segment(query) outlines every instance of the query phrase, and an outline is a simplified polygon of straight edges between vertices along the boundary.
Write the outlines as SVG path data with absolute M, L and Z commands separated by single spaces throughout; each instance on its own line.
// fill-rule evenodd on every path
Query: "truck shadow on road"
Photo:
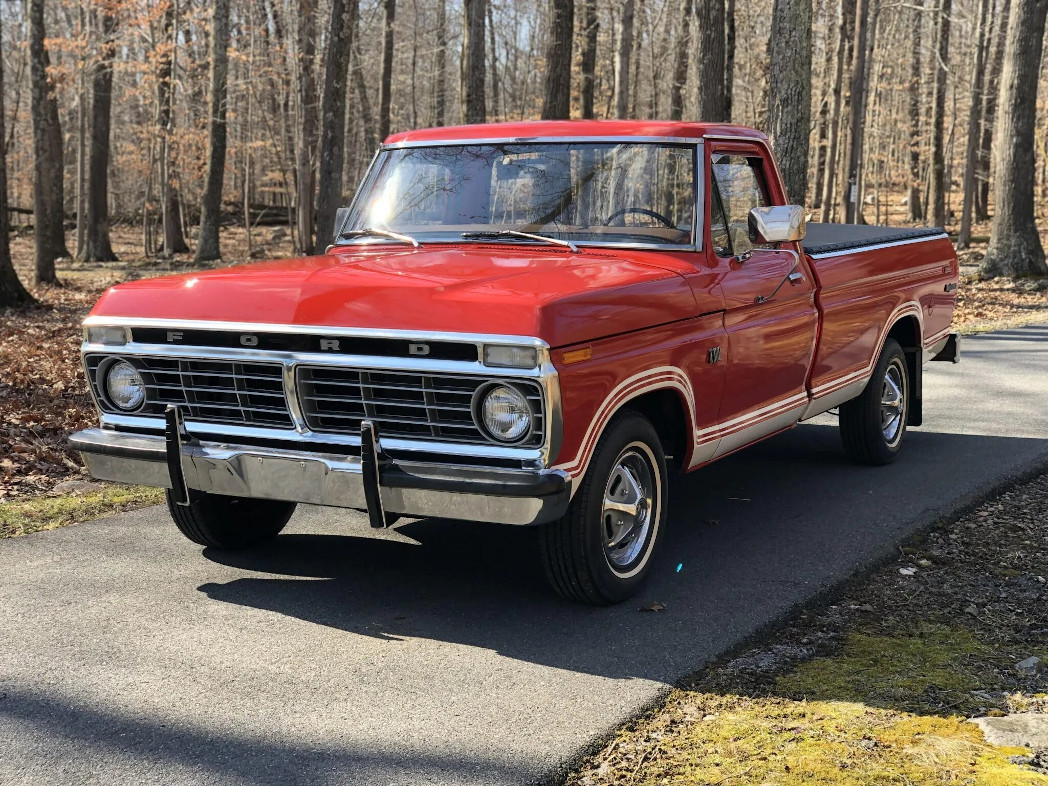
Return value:
M 198 587 L 212 600 L 261 609 L 395 644 L 403 638 L 423 638 L 489 649 L 510 658 L 609 677 L 673 681 L 820 593 L 893 551 L 899 540 L 978 497 L 1009 463 L 1037 455 L 1048 461 L 1048 443 L 1039 440 L 912 431 L 904 458 L 890 467 L 872 468 L 848 464 L 840 448 L 835 426 L 805 425 L 675 482 L 670 528 L 648 584 L 637 599 L 612 608 L 588 608 L 560 600 L 544 584 L 534 530 L 445 521 L 420 521 L 402 526 L 400 541 L 368 537 L 366 527 L 352 534 L 291 532 L 254 551 L 227 553 L 205 550 L 207 559 L 245 571 L 279 576 L 246 576 Z M 660 612 L 641 611 L 654 602 L 665 607 Z M 994 473 L 986 470 L 992 461 L 1000 462 Z

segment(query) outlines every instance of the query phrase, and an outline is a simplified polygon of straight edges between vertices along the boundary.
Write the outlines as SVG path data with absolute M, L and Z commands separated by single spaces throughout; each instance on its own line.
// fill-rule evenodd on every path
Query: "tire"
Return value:
M 894 461 L 900 452 L 906 429 L 910 398 L 910 385 L 906 358 L 900 345 L 893 338 L 887 338 L 870 381 L 858 397 L 841 405 L 839 423 L 842 442 L 846 453 L 856 462 L 869 465 L 885 465 Z
M 561 520 L 549 523 L 540 529 L 539 540 L 546 575 L 553 588 L 564 598 L 592 605 L 609 605 L 621 602 L 635 595 L 647 575 L 665 523 L 668 500 L 668 480 L 666 460 L 659 437 L 649 420 L 637 413 L 629 412 L 616 416 L 601 436 L 589 467 L 567 513 Z M 613 502 L 633 509 L 633 513 L 606 508 Z M 610 546 L 612 538 L 618 538 L 617 546 Z
M 170 490 L 166 496 L 170 515 L 181 533 L 190 540 L 205 547 L 227 550 L 241 549 L 273 539 L 285 526 L 296 508 L 296 503 L 224 496 L 202 493 L 186 507 L 173 502 Z

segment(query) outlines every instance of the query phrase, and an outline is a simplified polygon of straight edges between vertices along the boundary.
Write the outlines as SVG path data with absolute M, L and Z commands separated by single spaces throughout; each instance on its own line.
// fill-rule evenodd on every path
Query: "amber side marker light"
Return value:
M 564 364 L 573 364 L 591 359 L 592 355 L 592 349 L 588 347 L 581 349 L 573 350 L 563 353 L 562 360 Z

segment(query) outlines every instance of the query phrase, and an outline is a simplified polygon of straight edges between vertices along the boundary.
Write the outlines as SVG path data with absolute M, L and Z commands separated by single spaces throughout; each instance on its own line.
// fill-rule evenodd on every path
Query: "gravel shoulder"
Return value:
M 765 636 L 761 645 L 730 656 L 675 688 L 664 703 L 625 728 L 564 781 L 569 786 L 616 784 L 834 784 L 897 783 L 1048 784 L 1048 473 L 1002 492 L 956 520 L 943 522 L 901 545 L 896 559 L 854 580 L 823 607 L 802 611 Z

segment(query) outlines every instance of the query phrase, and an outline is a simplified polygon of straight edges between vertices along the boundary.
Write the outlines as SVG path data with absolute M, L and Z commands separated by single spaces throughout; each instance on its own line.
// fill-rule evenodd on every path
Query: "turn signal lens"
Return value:
M 107 326 L 90 326 L 85 329 L 85 340 L 89 343 L 116 346 L 122 346 L 128 343 L 128 333 L 127 329 L 123 327 Z
M 525 396 L 515 388 L 505 385 L 495 385 L 488 388 L 481 403 L 479 414 L 484 430 L 493 438 L 502 442 L 515 442 L 525 437 L 531 428 L 532 412 Z
M 105 387 L 108 398 L 113 405 L 121 410 L 130 412 L 139 409 L 145 401 L 145 383 L 140 373 L 127 360 L 120 360 L 115 362 L 106 370 Z
M 538 354 L 535 347 L 498 345 L 484 345 L 484 362 L 486 366 L 527 369 L 535 368 L 538 364 Z

